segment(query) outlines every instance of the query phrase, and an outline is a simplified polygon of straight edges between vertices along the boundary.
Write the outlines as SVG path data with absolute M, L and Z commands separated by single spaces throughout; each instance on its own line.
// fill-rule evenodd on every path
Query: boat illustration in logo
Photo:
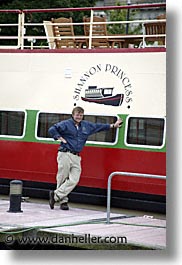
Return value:
M 85 90 L 85 97 L 81 97 L 82 100 L 85 101 L 92 103 L 104 104 L 105 105 L 119 106 L 122 104 L 124 96 L 124 94 L 117 94 L 113 96 L 113 87 L 103 88 L 97 88 L 97 86 L 89 86 L 88 89 Z

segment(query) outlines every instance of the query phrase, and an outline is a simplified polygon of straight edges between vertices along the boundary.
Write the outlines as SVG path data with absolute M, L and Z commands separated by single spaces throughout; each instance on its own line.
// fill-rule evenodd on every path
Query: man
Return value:
M 79 181 L 81 172 L 81 158 L 79 154 L 83 148 L 89 136 L 90 135 L 104 130 L 108 130 L 111 128 L 120 128 L 123 120 L 119 119 L 113 124 L 94 123 L 87 121 L 83 120 L 84 113 L 84 109 L 80 107 L 75 107 L 72 112 L 72 118 L 59 122 L 48 129 L 49 134 L 56 140 L 62 141 L 58 150 L 57 160 L 58 164 L 58 169 L 56 178 L 57 180 L 57 186 L 56 190 L 49 192 L 49 204 L 51 209 L 54 209 L 54 205 L 58 200 L 60 203 L 60 208 L 63 210 L 69 210 L 68 201 L 68 194 L 72 191 Z

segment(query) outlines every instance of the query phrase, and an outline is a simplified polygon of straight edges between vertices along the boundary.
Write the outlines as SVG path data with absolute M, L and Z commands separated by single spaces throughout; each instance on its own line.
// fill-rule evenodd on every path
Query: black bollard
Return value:
M 21 209 L 21 204 L 22 188 L 22 181 L 18 180 L 14 180 L 10 182 L 10 204 L 9 211 L 7 212 L 11 212 L 15 213 L 20 212 L 24 212 Z

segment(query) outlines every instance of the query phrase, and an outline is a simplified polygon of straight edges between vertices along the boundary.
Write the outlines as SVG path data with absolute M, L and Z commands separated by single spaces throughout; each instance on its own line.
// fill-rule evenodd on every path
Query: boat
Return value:
M 97 86 L 89 86 L 88 89 L 85 90 L 85 97 L 81 97 L 82 100 L 85 101 L 92 103 L 102 104 L 106 105 L 119 106 L 122 104 L 124 96 L 124 94 L 117 94 L 113 96 L 112 94 L 114 88 L 97 88 Z
M 93 122 L 113 124 L 120 117 L 123 121 L 122 127 L 95 134 L 90 136 L 81 154 L 82 160 L 82 171 L 80 180 L 77 186 L 70 194 L 70 201 L 75 202 L 106 205 L 107 197 L 107 186 L 109 175 L 114 172 L 123 172 L 128 173 L 123 176 L 115 176 L 112 182 L 112 206 L 124 208 L 154 212 L 165 212 L 166 206 L 166 180 L 159 177 L 166 176 L 166 46 L 161 46 L 161 39 L 155 47 L 149 42 L 149 48 L 145 45 L 135 46 L 145 38 L 143 34 L 127 37 L 119 36 L 121 45 L 123 41 L 127 46 L 119 47 L 115 34 L 113 43 L 114 47 L 99 47 L 85 46 L 81 38 L 82 47 L 72 47 L 56 48 L 48 42 L 43 43 L 42 39 L 48 36 L 35 36 L 29 35 L 24 29 L 35 27 L 37 21 L 29 21 L 28 16 L 37 19 L 31 14 L 45 12 L 49 17 L 49 12 L 70 12 L 79 12 L 79 8 L 58 8 L 60 9 L 41 10 L 37 9 L 15 10 L 15 14 L 20 21 L 13 26 L 18 27 L 17 33 L 18 47 L 15 46 L 15 36 L 5 35 L 3 45 L 0 44 L 0 72 L 1 88 L 0 121 L 0 193 L 8 195 L 10 182 L 15 179 L 23 181 L 23 196 L 27 196 L 48 199 L 49 190 L 56 188 L 56 180 L 57 164 L 56 159 L 59 142 L 53 140 L 48 134 L 48 129 L 57 122 L 71 117 L 71 112 L 74 106 L 82 106 L 85 111 L 84 119 Z M 157 11 L 165 12 L 166 4 L 151 4 L 149 5 L 129 5 L 129 10 L 140 8 L 146 10 L 149 6 Z M 125 10 L 127 6 L 99 7 L 80 9 L 81 12 L 94 12 L 98 10 L 121 9 Z M 156 175 L 160 178 L 150 178 L 147 174 Z M 8 17 L 8 10 L 0 10 L 0 14 L 5 11 Z M 13 28 L 8 19 L 7 27 Z M 146 177 L 139 177 L 138 174 L 146 174 Z M 43 24 L 38 23 L 37 28 L 41 26 L 43 31 Z M 134 47 L 127 44 L 134 41 Z M 11 46 L 9 41 L 12 36 L 13 40 Z M 9 9 L 10 19 L 13 11 Z M 5 48 L 5 41 L 10 44 Z M 141 25 L 147 21 L 142 19 Z M 154 21 L 159 24 L 159 18 Z M 130 173 L 137 174 L 131 177 Z

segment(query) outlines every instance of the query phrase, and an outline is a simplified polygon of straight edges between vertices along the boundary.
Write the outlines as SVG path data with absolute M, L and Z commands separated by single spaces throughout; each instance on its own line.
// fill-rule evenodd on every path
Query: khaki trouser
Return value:
M 72 191 L 79 181 L 81 172 L 81 157 L 68 152 L 58 152 L 57 159 L 58 166 L 58 170 L 56 178 L 57 182 L 57 187 L 55 191 L 54 192 L 54 197 L 55 201 L 60 201 L 60 203 L 68 202 L 68 198 L 67 195 Z

